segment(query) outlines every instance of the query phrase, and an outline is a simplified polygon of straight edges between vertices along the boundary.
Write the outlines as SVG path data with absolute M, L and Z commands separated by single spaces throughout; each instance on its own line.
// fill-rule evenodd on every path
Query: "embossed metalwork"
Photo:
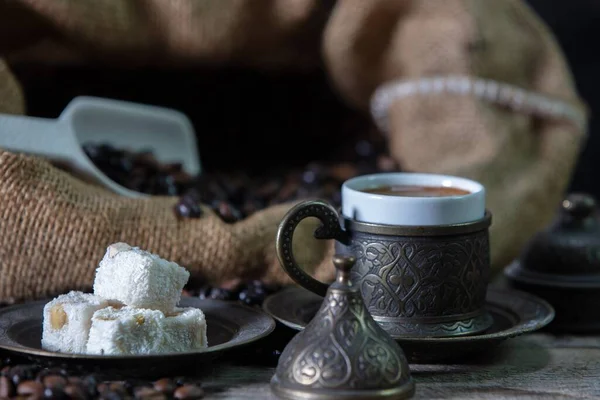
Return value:
M 414 383 L 411 377 L 407 361 L 401 348 L 371 317 L 364 305 L 359 291 L 353 287 L 349 279 L 349 272 L 355 260 L 351 257 L 336 256 L 333 261 L 338 271 L 337 279 L 328 290 L 320 308 L 315 316 L 303 332 L 296 335 L 288 344 L 282 354 L 271 384 L 275 394 L 288 399 L 404 399 L 412 396 L 414 392 Z
M 533 293 L 549 301 L 556 310 L 556 317 L 548 329 L 563 332 L 584 332 L 591 333 L 600 331 L 600 320 L 597 316 L 597 311 L 600 304 L 600 221 L 597 211 L 595 198 L 583 193 L 573 193 L 563 200 L 557 217 L 547 228 L 537 233 L 526 246 L 520 257 L 505 269 L 505 274 L 513 287 Z
M 345 252 L 356 255 L 357 261 L 350 278 L 359 286 L 368 310 L 389 334 L 398 335 L 452 336 L 483 331 L 491 325 L 491 318 L 483 309 L 489 275 L 489 242 L 487 229 L 464 235 L 423 237 L 387 236 L 368 234 L 356 231 L 352 232 L 352 240 Z
M 501 289 L 490 287 L 487 293 L 486 308 L 492 316 L 494 323 L 485 333 L 466 336 L 444 337 L 420 337 L 392 336 L 400 345 L 408 359 L 412 363 L 424 362 L 428 363 L 451 362 L 459 362 L 472 355 L 491 350 L 497 345 L 508 339 L 544 328 L 553 320 L 555 314 L 552 306 L 545 301 L 537 297 L 520 291 Z M 263 304 L 263 309 L 279 322 L 295 330 L 303 330 L 315 316 L 322 302 L 323 298 L 309 291 L 299 287 L 290 287 L 268 297 Z
M 352 255 L 358 259 L 350 278 L 360 290 L 367 308 L 377 322 L 391 335 L 439 337 L 466 335 L 485 331 L 492 323 L 491 316 L 484 310 L 485 295 L 489 279 L 490 267 L 488 227 L 491 223 L 491 215 L 488 211 L 482 220 L 462 224 L 427 227 L 390 226 L 364 223 L 346 219 L 342 221 L 346 229 L 342 230 L 339 225 L 339 215 L 331 206 L 321 201 L 306 201 L 298 205 L 288 213 L 280 225 L 277 243 L 281 264 L 289 275 L 302 286 L 320 295 L 324 294 L 326 286 L 307 275 L 294 261 L 291 249 L 291 240 L 295 227 L 305 216 L 319 216 L 324 225 L 316 233 L 315 237 L 337 238 L 336 248 L 338 253 Z
M 554 221 L 545 229 L 537 233 L 526 247 L 520 258 L 528 270 L 546 274 L 557 274 L 566 276 L 559 279 L 561 281 L 570 280 L 569 276 L 577 280 L 577 275 L 593 275 L 581 280 L 589 282 L 595 281 L 597 287 L 600 287 L 600 220 L 596 212 L 595 200 L 590 196 L 582 194 L 571 194 L 562 202 L 560 211 Z
M 317 200 L 310 200 L 298 204 L 289 211 L 281 221 L 277 232 L 276 243 L 277 254 L 280 264 L 289 276 L 302 286 L 322 296 L 326 294 L 328 285 L 316 280 L 305 273 L 295 260 L 292 249 L 293 238 L 294 232 L 299 223 L 303 220 L 310 217 L 317 217 L 321 222 L 321 226 L 315 230 L 314 237 L 318 239 L 334 239 L 339 242 L 347 243 L 347 234 L 341 227 L 339 221 L 339 217 L 335 209 L 326 202 Z

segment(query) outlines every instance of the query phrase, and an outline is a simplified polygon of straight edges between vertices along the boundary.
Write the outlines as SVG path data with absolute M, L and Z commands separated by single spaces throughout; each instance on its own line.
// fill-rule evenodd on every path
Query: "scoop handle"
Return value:
M 68 124 L 58 120 L 16 115 L 1 114 L 0 117 L 0 148 L 14 152 L 19 152 L 42 156 L 55 160 L 72 161 L 76 156 L 78 151 L 81 151 L 71 134 Z

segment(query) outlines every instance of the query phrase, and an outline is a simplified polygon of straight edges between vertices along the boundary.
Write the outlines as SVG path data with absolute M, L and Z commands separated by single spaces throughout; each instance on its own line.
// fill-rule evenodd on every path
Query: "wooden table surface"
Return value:
M 415 399 L 596 399 L 600 399 L 600 336 L 596 337 L 555 336 L 543 333 L 534 333 L 509 340 L 475 360 L 463 364 L 441 365 L 423 365 L 411 364 L 411 371 L 416 383 Z M 242 400 L 257 399 L 277 399 L 271 394 L 268 383 L 274 372 L 274 368 L 222 365 L 216 368 L 204 384 L 207 394 L 207 399 L 237 399 Z

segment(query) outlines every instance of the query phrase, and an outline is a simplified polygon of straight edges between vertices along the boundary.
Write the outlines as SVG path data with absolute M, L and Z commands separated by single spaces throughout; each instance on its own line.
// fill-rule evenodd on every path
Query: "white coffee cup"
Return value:
M 370 175 L 359 176 L 348 180 L 342 185 L 342 213 L 344 217 L 362 222 L 388 225 L 421 226 L 448 225 L 472 222 L 482 219 L 485 214 L 485 187 L 476 181 L 454 176 L 420 173 L 379 173 Z M 363 191 L 386 186 L 414 186 L 458 188 L 470 193 L 467 194 L 433 197 L 403 196 L 371 193 Z

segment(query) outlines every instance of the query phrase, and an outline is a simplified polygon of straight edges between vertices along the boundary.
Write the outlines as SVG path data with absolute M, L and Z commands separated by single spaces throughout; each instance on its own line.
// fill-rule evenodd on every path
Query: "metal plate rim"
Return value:
M 503 340 L 538 330 L 548 325 L 555 318 L 555 310 L 548 302 L 536 296 L 519 290 L 509 289 L 489 288 L 486 306 L 507 310 L 515 314 L 520 319 L 509 328 L 496 332 L 454 337 L 399 337 L 394 339 L 400 343 L 424 344 L 429 343 L 441 344 L 446 343 L 459 343 L 479 341 Z M 304 326 L 298 323 L 293 322 L 273 310 L 272 303 L 276 303 L 279 296 L 288 296 L 301 299 L 303 294 L 312 293 L 302 288 L 294 286 L 285 289 L 266 298 L 263 304 L 263 310 L 277 321 L 295 330 L 303 330 Z M 516 307 L 511 307 L 510 301 L 520 300 L 536 306 L 542 311 L 542 316 L 534 320 L 524 320 L 524 313 L 519 311 Z
M 0 337 L 0 349 L 26 356 L 42 357 L 48 359 L 75 361 L 129 361 L 151 362 L 158 359 L 187 357 L 197 355 L 203 355 L 214 354 L 250 344 L 270 335 L 275 329 L 276 325 L 275 321 L 270 315 L 259 309 L 246 306 L 242 304 L 218 300 L 208 300 L 182 297 L 182 306 L 199 308 L 206 313 L 199 304 L 206 302 L 225 309 L 237 308 L 249 316 L 253 314 L 255 319 L 256 327 L 250 328 L 246 325 L 241 326 L 234 320 L 227 317 L 229 313 L 223 313 L 219 316 L 226 321 L 238 325 L 239 329 L 234 334 L 232 338 L 226 342 L 198 350 L 187 352 L 129 355 L 92 355 L 54 352 L 22 345 L 15 346 L 5 343 L 2 337 Z M 26 307 L 37 307 L 42 306 L 50 300 L 46 299 L 13 305 L 0 309 L 0 324 L 5 315 Z M 7 330 L 16 323 L 27 321 L 27 319 L 13 322 L 7 326 L 0 326 L 0 335 L 7 336 Z M 240 340 L 239 338 L 242 333 L 248 336 Z

